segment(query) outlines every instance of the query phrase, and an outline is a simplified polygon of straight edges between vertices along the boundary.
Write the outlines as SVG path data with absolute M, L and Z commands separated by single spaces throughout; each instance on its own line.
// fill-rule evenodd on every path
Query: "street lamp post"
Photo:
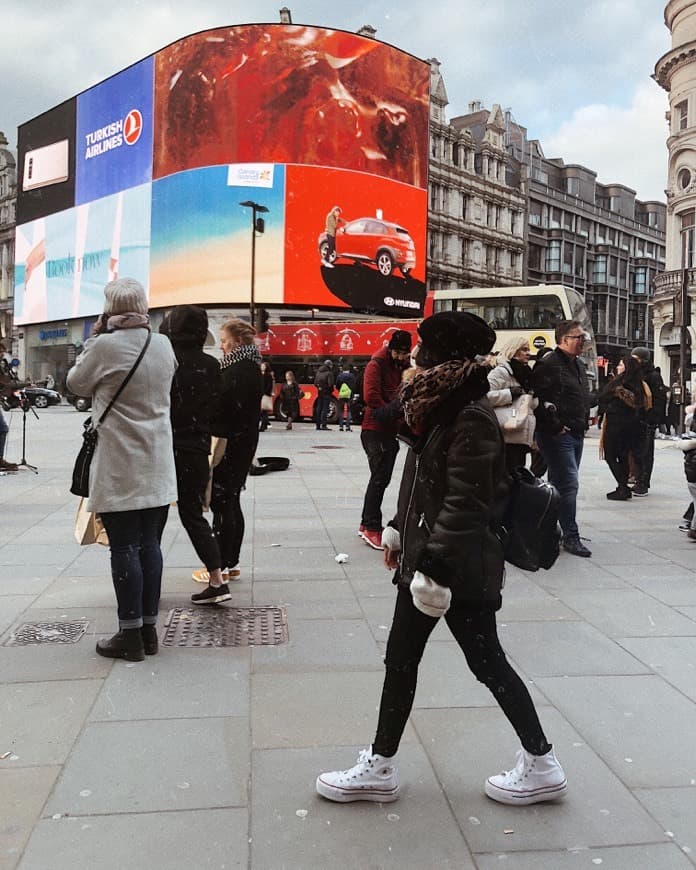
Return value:
M 238 203 L 242 206 L 252 209 L 252 215 L 251 228 L 252 232 L 251 257 L 250 305 L 249 306 L 250 320 L 252 325 L 254 325 L 255 317 L 255 242 L 258 225 L 257 223 L 257 214 L 262 213 L 268 213 L 269 208 L 250 200 Z M 261 223 L 260 232 L 263 232 L 263 219 L 258 218 Z

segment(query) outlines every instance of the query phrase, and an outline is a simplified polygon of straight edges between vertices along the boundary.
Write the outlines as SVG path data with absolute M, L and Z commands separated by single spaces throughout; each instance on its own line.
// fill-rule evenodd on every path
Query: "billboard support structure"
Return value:
M 268 213 L 269 209 L 262 205 L 250 200 L 239 202 L 242 207 L 252 208 L 252 215 L 251 228 L 252 232 L 251 241 L 251 270 L 250 293 L 250 300 L 249 311 L 251 324 L 254 325 L 255 319 L 255 244 L 257 221 L 257 213 Z

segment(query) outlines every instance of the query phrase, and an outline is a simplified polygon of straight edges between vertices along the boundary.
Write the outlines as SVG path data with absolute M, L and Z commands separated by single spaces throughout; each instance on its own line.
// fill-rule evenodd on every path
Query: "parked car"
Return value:
M 50 405 L 56 405 L 61 403 L 62 398 L 60 394 L 54 390 L 36 386 L 25 386 L 18 392 L 25 395 L 30 405 L 40 409 L 46 408 Z M 10 402 L 7 407 L 14 407 L 19 406 L 19 403 Z
M 73 405 L 77 411 L 83 412 L 87 411 L 91 408 L 92 402 L 91 397 L 85 397 L 76 395 L 66 390 L 65 395 L 67 402 Z
M 405 277 L 415 268 L 416 262 L 415 245 L 407 230 L 397 224 L 374 218 L 365 217 L 350 221 L 338 229 L 335 239 L 335 251 L 328 255 L 328 243 L 326 233 L 319 234 L 318 242 L 319 252 L 322 260 L 332 263 L 337 259 L 347 259 L 356 262 L 367 262 L 375 264 L 382 275 L 388 277 L 397 267 Z

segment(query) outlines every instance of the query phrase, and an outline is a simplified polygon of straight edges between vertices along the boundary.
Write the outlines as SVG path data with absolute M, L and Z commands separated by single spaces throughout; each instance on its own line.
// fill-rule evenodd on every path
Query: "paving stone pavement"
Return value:
M 290 470 L 250 479 L 243 501 L 247 524 L 241 579 L 233 585 L 232 607 L 284 607 L 290 639 L 282 645 L 226 648 L 162 647 L 159 655 L 136 665 L 102 659 L 94 651 L 95 639 L 117 630 L 106 549 L 74 544 L 72 530 L 76 501 L 67 488 L 84 416 L 65 405 L 29 417 L 26 455 L 40 470 L 0 476 L 0 870 L 123 870 L 127 868 L 250 868 L 260 870 L 477 868 L 481 870 L 571 870 L 601 866 L 610 870 L 687 870 L 696 864 L 696 546 L 675 528 L 688 501 L 680 453 L 669 441 L 659 441 L 650 497 L 626 503 L 607 502 L 610 474 L 598 457 L 596 431 L 586 438 L 579 503 L 580 532 L 590 540 L 591 560 L 563 554 L 552 570 L 535 574 L 509 569 L 499 624 L 503 644 L 533 693 L 540 716 L 569 777 L 569 795 L 563 803 L 511 808 L 487 800 L 481 787 L 486 776 L 513 765 L 518 740 L 487 691 L 473 679 L 444 624 L 437 627 L 424 657 L 415 706 L 398 758 L 404 794 L 395 804 L 335 805 L 314 795 L 314 779 L 320 770 L 349 767 L 373 735 L 394 591 L 379 556 L 356 536 L 367 471 L 358 433 L 318 432 L 308 423 L 288 431 L 276 424 L 261 436 L 259 454 L 290 456 Z M 173 509 L 163 539 L 165 561 L 160 636 L 169 610 L 188 605 L 196 557 Z M 75 622 L 85 632 L 76 643 L 8 644 L 22 624 Z M 21 455 L 21 415 L 12 412 L 8 459 Z M 384 507 L 393 510 L 404 450 Z

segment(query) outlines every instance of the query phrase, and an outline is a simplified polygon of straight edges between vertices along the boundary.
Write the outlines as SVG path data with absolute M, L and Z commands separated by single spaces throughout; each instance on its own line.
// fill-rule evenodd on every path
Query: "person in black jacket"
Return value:
M 315 409 L 315 425 L 317 430 L 328 430 L 327 420 L 330 408 L 330 402 L 333 395 L 335 380 L 333 369 L 333 362 L 328 358 L 317 370 L 314 381 L 317 391 L 317 399 Z
M 263 381 L 260 369 L 261 357 L 254 340 L 256 330 L 245 321 L 234 318 L 224 322 L 220 330 L 220 347 L 224 354 L 221 362 L 221 395 L 218 414 L 212 425 L 213 443 L 211 462 L 213 466 L 211 507 L 213 514 L 213 528 L 220 548 L 223 579 L 237 579 L 240 575 L 239 559 L 245 527 L 240 498 L 259 440 L 258 424 L 260 402 L 263 391 Z
M 639 361 L 634 356 L 628 356 L 618 363 L 616 376 L 605 385 L 599 397 L 599 407 L 603 417 L 600 441 L 600 457 L 605 459 L 617 483 L 617 488 L 605 496 L 610 500 L 623 501 L 631 499 L 632 493 L 628 486 L 629 470 L 629 454 L 633 454 L 636 477 L 640 480 L 641 470 L 641 450 L 642 438 L 641 419 L 650 409 L 650 393 L 645 388 Z
M 485 793 L 494 800 L 513 805 L 529 804 L 561 797 L 567 789 L 566 778 L 543 731 L 527 688 L 508 661 L 498 639 L 495 613 L 501 607 L 504 563 L 500 526 L 508 490 L 503 441 L 498 422 L 485 396 L 488 391 L 487 369 L 474 359 L 490 350 L 496 336 L 483 320 L 466 312 L 445 311 L 423 320 L 418 328 L 420 346 L 416 356 L 417 372 L 403 388 L 402 399 L 408 431 L 403 433 L 410 443 L 399 494 L 397 517 L 383 532 L 386 566 L 396 568 L 397 600 L 385 658 L 386 671 L 375 738 L 371 746 L 361 752 L 354 768 L 320 774 L 315 787 L 321 796 L 339 802 L 362 800 L 389 802 L 398 798 L 399 787 L 395 756 L 414 701 L 419 663 L 431 632 L 443 615 L 476 678 L 489 688 L 523 743 L 513 769 L 491 777 L 485 783 Z
M 635 347 L 630 354 L 641 364 L 642 376 L 650 391 L 652 399 L 652 407 L 646 411 L 641 420 L 641 438 L 634 454 L 640 466 L 640 472 L 636 477 L 636 482 L 632 491 L 633 495 L 640 497 L 648 495 L 654 463 L 654 446 L 657 429 L 663 421 L 666 415 L 667 390 L 661 375 L 655 368 L 650 359 L 650 353 L 648 347 Z
M 586 339 L 586 334 L 580 321 L 560 321 L 555 330 L 557 346 L 553 352 L 545 356 L 543 363 L 534 367 L 532 381 L 533 390 L 539 401 L 535 414 L 537 418 L 536 439 L 537 445 L 548 467 L 549 480 L 556 486 L 561 497 L 559 519 L 563 534 L 563 548 L 571 554 L 583 557 L 591 557 L 591 551 L 581 542 L 576 519 L 576 504 L 579 482 L 578 475 L 583 449 L 585 432 L 588 427 L 590 399 L 586 369 L 580 358 Z
M 192 596 L 193 604 L 218 603 L 231 598 L 227 584 L 223 583 L 221 557 L 217 540 L 203 513 L 210 474 L 208 457 L 211 443 L 211 420 L 217 415 L 220 396 L 220 368 L 218 362 L 202 350 L 209 330 L 206 310 L 192 305 L 182 305 L 173 309 L 161 324 L 160 332 L 168 336 L 174 349 L 178 365 L 172 384 L 171 395 L 171 417 L 178 491 L 177 505 L 180 519 L 198 556 L 205 565 L 205 570 L 194 572 L 194 579 L 208 582 L 210 588 Z

